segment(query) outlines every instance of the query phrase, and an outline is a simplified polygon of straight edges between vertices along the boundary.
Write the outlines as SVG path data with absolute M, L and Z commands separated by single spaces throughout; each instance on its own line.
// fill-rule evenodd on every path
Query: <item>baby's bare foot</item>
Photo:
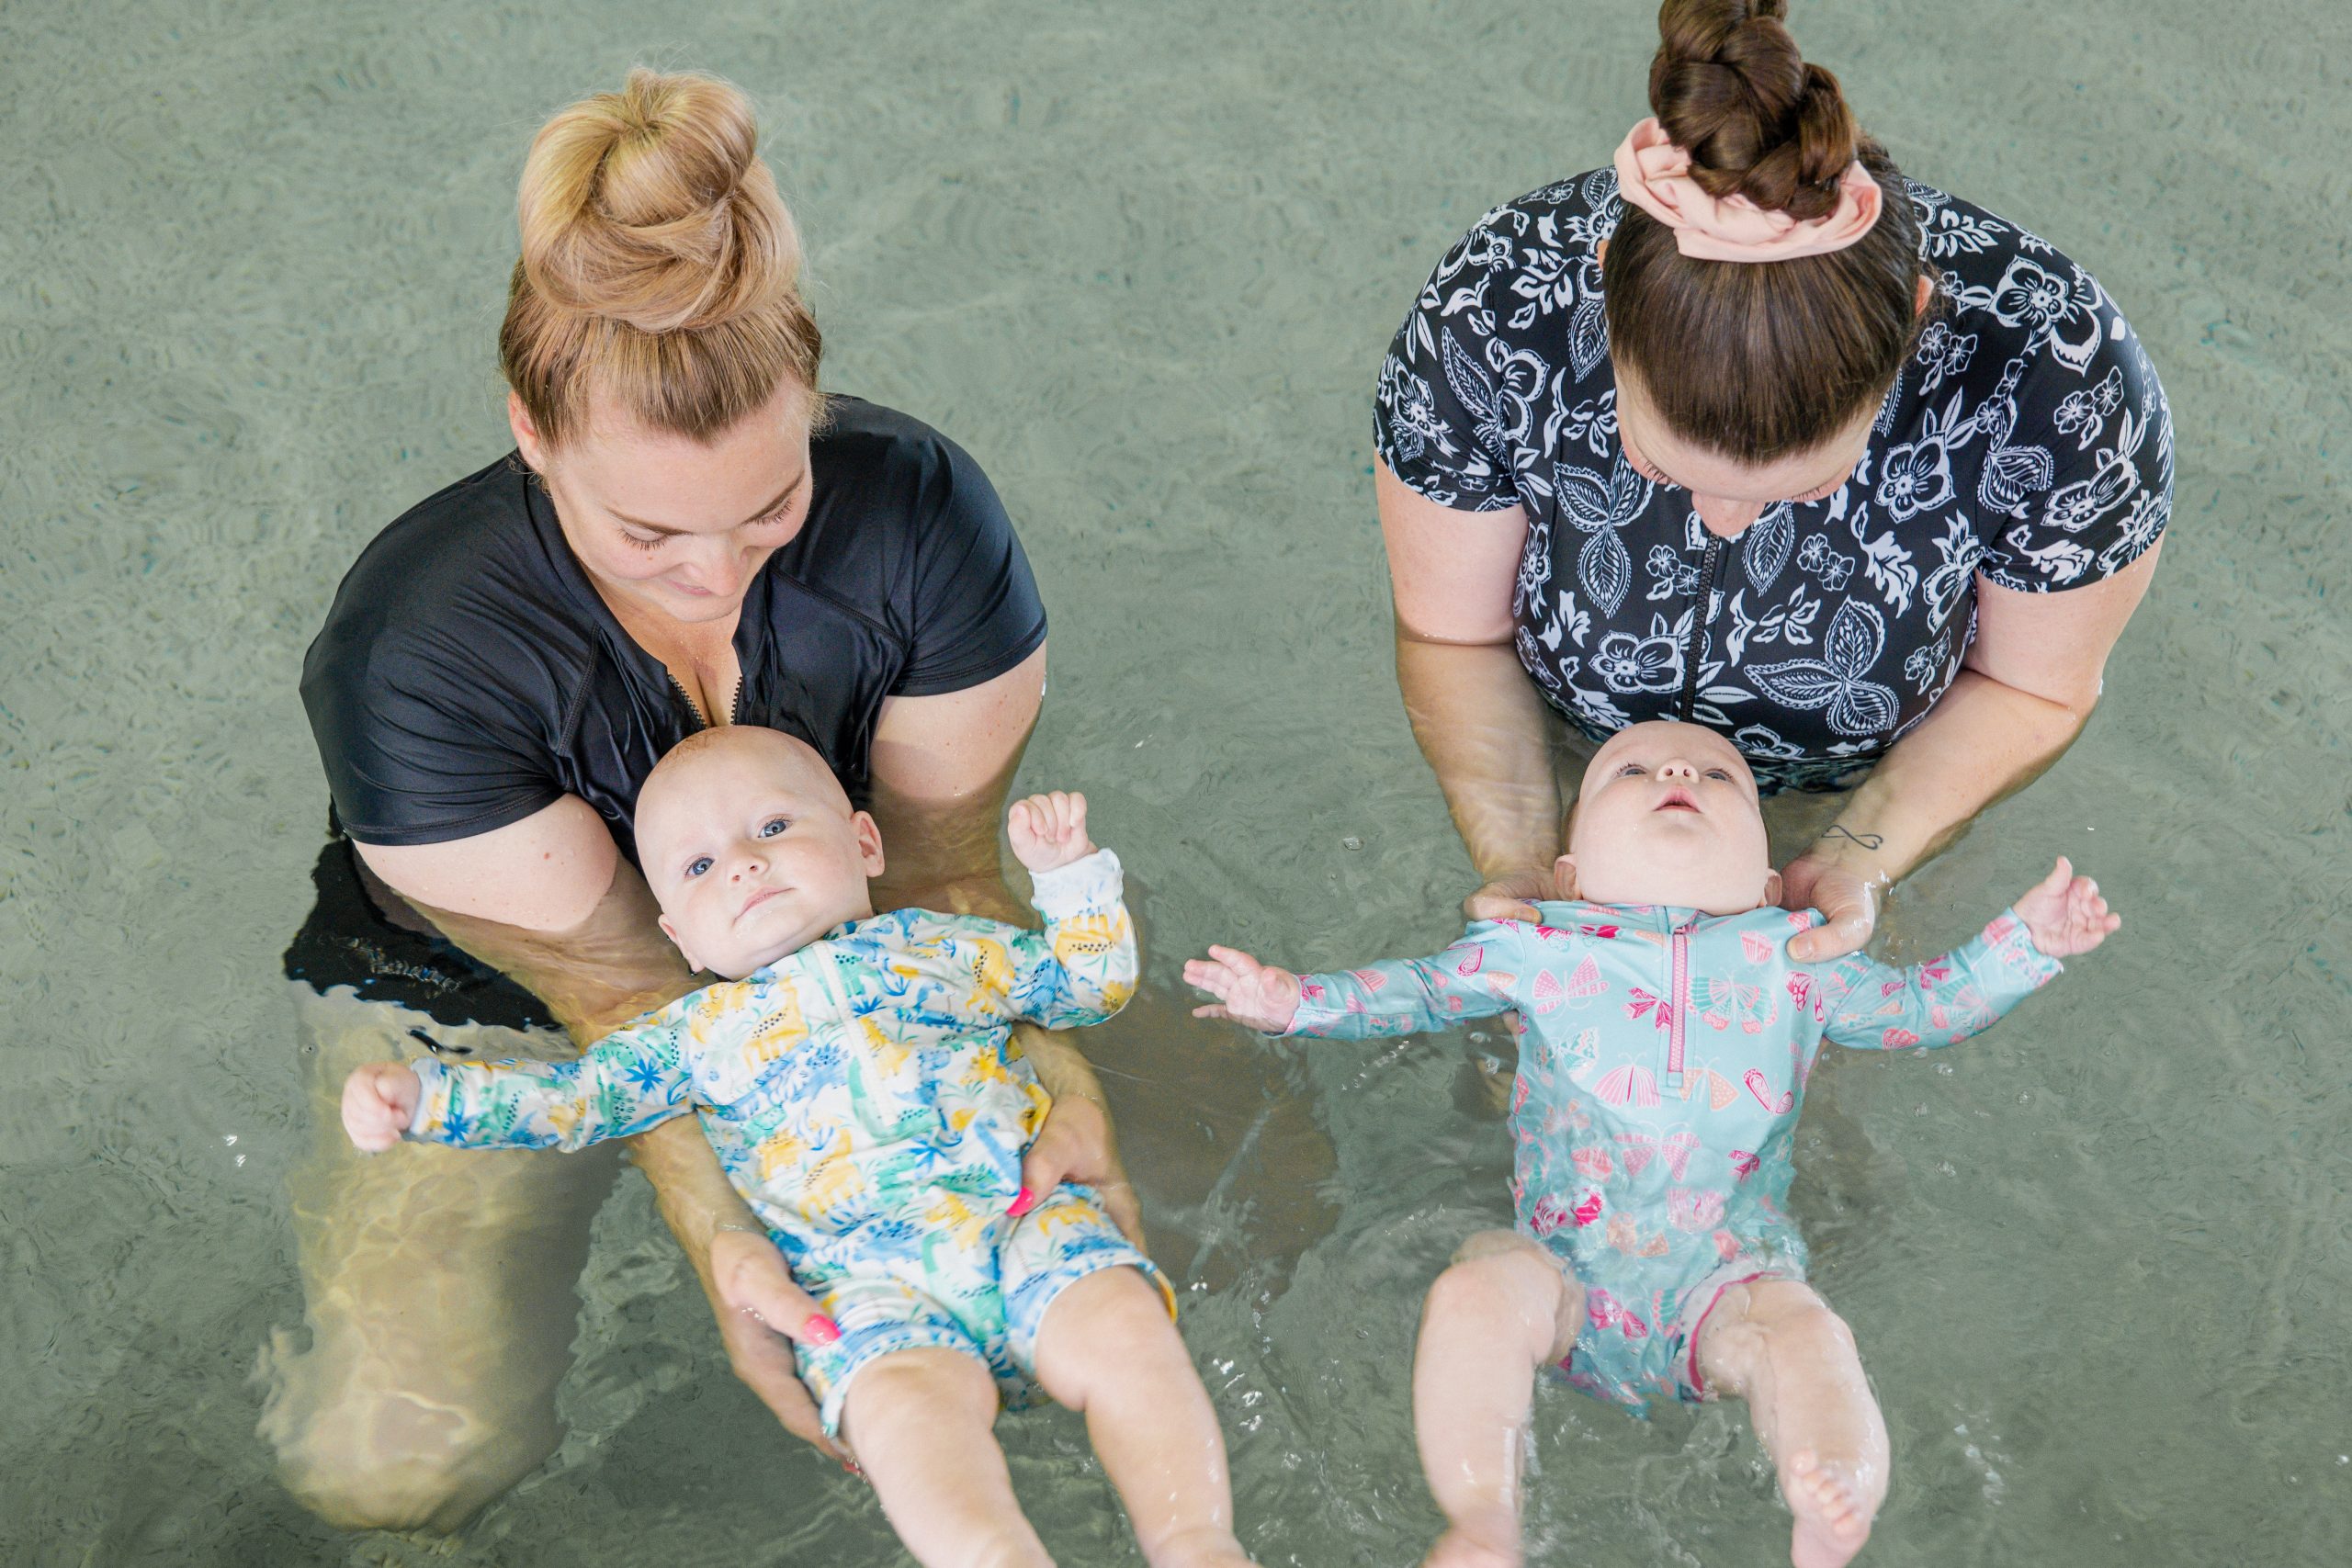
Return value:
M 1523 1560 L 1515 1539 L 1498 1540 L 1493 1531 L 1475 1531 L 1456 1525 L 1441 1537 L 1424 1561 L 1423 1568 L 1518 1568 Z
M 1810 1450 L 1794 1455 L 1781 1476 L 1782 1490 L 1795 1518 L 1791 1547 L 1793 1568 L 1844 1568 L 1867 1540 L 1877 1505 L 1848 1466 L 1824 1463 Z

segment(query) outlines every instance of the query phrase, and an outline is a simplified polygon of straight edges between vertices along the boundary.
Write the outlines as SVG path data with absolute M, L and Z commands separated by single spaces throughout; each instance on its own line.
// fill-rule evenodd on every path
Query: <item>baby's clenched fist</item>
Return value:
M 401 1062 L 378 1062 L 360 1066 L 346 1078 L 341 1108 L 345 1127 L 354 1145 L 365 1152 L 381 1152 L 396 1145 L 412 1123 L 421 1097 L 421 1080 L 413 1069 Z
M 1008 833 L 1015 856 L 1033 873 L 1059 869 L 1094 852 L 1096 848 L 1086 833 L 1087 804 L 1083 794 L 1058 791 L 1035 795 L 1015 803 L 1008 813 Z

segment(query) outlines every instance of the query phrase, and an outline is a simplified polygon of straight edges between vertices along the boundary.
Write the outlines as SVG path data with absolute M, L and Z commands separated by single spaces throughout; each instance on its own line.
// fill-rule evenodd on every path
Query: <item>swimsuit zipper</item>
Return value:
M 669 683 L 692 723 L 691 733 L 708 728 L 701 710 L 673 672 L 668 672 Z
M 1695 918 L 1675 928 L 1670 932 L 1669 1024 L 1666 1080 L 1669 1088 L 1680 1089 L 1684 1071 L 1685 1032 L 1686 1015 L 1690 1002 L 1689 978 L 1689 934 L 1697 922 Z
M 1724 557 L 1724 542 L 1710 534 L 1707 541 L 1702 571 L 1703 584 L 1694 604 L 1693 627 L 1685 651 L 1686 671 L 1677 716 L 1682 722 L 1690 722 L 1696 701 L 1701 650 L 1716 612 Z

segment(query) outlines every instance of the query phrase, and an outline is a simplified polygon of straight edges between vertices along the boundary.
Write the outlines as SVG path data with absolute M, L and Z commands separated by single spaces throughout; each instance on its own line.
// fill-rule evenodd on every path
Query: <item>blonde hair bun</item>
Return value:
M 537 133 L 526 161 L 518 201 L 522 274 L 546 303 L 653 334 L 707 329 L 796 302 L 800 250 L 797 230 L 764 163 L 756 154 L 757 127 L 751 105 L 741 90 L 712 77 L 637 68 L 619 92 L 595 95 L 560 112 Z

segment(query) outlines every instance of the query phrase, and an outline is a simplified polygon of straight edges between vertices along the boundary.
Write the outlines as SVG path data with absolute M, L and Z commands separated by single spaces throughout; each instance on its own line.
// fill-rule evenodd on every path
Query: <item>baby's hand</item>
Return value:
M 1087 804 L 1083 794 L 1057 792 L 1032 795 L 1012 805 L 1008 815 L 1008 833 L 1015 855 L 1031 872 L 1045 872 L 1066 866 L 1095 852 L 1096 847 L 1085 832 Z
M 1183 979 L 1195 987 L 1220 998 L 1220 1004 L 1193 1009 L 1194 1017 L 1232 1021 L 1268 1033 L 1281 1033 L 1290 1028 L 1301 998 L 1301 983 L 1295 973 L 1262 964 L 1246 952 L 1212 945 L 1209 959 L 1186 962 Z
M 2085 953 L 2096 948 L 2122 923 L 2120 915 L 2110 913 L 2093 879 L 2075 875 L 2069 861 L 2061 856 L 2050 876 L 2016 901 L 2014 910 L 2028 928 L 2036 947 L 2047 956 L 2061 958 Z
M 367 1153 L 382 1152 L 397 1144 L 413 1118 L 423 1089 L 414 1069 L 401 1062 L 381 1062 L 366 1065 L 351 1073 L 345 1087 L 342 1108 L 344 1125 L 354 1145 Z

